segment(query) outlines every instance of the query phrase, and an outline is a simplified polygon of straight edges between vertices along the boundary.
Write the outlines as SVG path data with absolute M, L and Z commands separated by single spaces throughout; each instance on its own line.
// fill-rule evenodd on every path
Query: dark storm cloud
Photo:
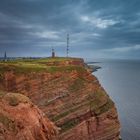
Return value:
M 65 55 L 66 38 L 66 34 L 70 32 L 70 54 L 85 57 L 87 53 L 89 57 L 116 57 L 127 58 L 134 57 L 131 53 L 137 52 L 136 58 L 139 58 L 140 50 L 140 38 L 139 40 L 140 32 L 140 0 L 123 0 L 125 1 L 119 0 L 1 0 L 0 9 L 0 55 L 2 55 L 5 50 L 12 56 L 43 56 L 47 55 L 50 51 L 52 46 L 55 48 L 59 55 Z M 111 51 L 111 55 L 109 55 Z

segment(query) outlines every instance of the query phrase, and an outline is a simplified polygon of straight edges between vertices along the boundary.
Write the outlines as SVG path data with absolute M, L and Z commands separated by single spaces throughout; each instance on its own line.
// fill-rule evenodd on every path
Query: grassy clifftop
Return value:
M 79 71 L 83 71 L 84 70 L 81 66 L 83 60 L 79 58 L 70 58 L 60 57 L 57 57 L 53 58 L 49 58 L 33 59 L 21 59 L 11 60 L 4 62 L 5 61 L 0 61 L 0 73 L 2 74 L 6 71 L 14 71 L 16 73 L 25 73 L 36 72 L 40 72 L 45 71 L 51 73 L 59 71 L 70 71 L 75 70 L 75 69 Z M 77 65 L 78 64 L 80 65 Z
M 83 59 L 75 58 L 61 58 L 57 57 L 55 58 L 33 59 L 13 60 L 15 61 L 0 62 L 0 83 L 1 81 L 0 89 L 6 91 L 14 93 L 20 93 L 29 97 L 33 103 L 37 105 L 44 113 L 44 116 L 49 118 L 51 120 L 61 129 L 59 134 L 60 139 L 69 140 L 67 139 L 76 140 L 74 139 L 80 140 L 84 138 L 84 140 L 95 139 L 99 140 L 114 139 L 118 140 L 120 124 L 119 123 L 116 109 L 114 104 L 101 86 L 99 82 L 96 77 L 92 75 L 88 67 L 84 63 Z M 18 94 L 10 96 L 6 96 L 5 98 L 9 105 L 13 107 L 18 107 L 19 104 L 28 102 L 28 99 Z M 0 99 L 5 95 L 0 92 Z

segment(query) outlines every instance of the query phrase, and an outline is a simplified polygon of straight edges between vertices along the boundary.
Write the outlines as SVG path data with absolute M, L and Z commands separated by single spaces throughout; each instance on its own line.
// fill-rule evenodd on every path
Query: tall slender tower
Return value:
M 4 61 L 7 61 L 7 57 L 6 50 L 4 56 Z
M 67 58 L 69 55 L 69 34 L 67 34 L 67 50 L 66 48 Z

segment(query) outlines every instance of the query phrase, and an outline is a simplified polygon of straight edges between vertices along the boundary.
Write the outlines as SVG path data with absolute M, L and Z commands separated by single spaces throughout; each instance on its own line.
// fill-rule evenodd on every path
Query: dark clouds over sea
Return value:
M 121 58 L 136 59 L 140 59 L 140 0 L 0 0 L 0 56 L 3 56 L 5 50 L 9 56 L 49 56 L 52 46 L 56 51 L 57 55 L 61 56 L 65 56 L 66 44 L 66 34 L 69 33 L 70 35 L 70 55 L 88 58 Z

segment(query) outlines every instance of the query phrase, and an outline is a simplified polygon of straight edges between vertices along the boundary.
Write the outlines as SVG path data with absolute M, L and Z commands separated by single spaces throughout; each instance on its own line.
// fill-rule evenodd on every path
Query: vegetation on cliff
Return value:
M 24 73 L 26 74 L 32 72 L 47 72 L 52 73 L 60 71 L 60 72 L 71 71 L 76 69 L 76 70 L 80 71 L 84 71 L 83 67 L 81 66 L 75 65 L 69 62 L 76 61 L 74 62 L 79 62 L 79 60 L 83 61 L 82 60 L 77 58 L 63 58 L 63 57 L 57 58 L 50 58 L 34 59 L 19 59 L 3 62 L 4 61 L 0 61 L 0 77 L 6 71 L 14 71 L 16 73 Z M 63 65 L 64 64 L 66 65 Z
M 115 106 L 113 102 L 106 93 L 99 83 L 95 76 L 93 76 L 88 68 L 84 63 L 83 59 L 69 58 L 47 58 L 45 59 L 41 59 L 33 60 L 29 59 L 23 60 L 17 60 L 5 62 L 0 62 L 0 72 L 1 76 L 0 79 L 1 83 L 0 88 L 9 91 L 14 92 L 21 93 L 29 97 L 44 113 L 45 117 L 49 117 L 61 130 L 59 135 L 60 139 L 68 140 L 68 138 L 81 140 L 81 133 L 85 140 L 89 140 L 90 138 L 103 139 L 103 140 L 110 139 L 118 139 L 119 135 L 119 129 L 120 127 L 118 119 L 117 112 Z M 18 94 L 10 96 L 5 96 L 7 102 L 10 106 L 15 107 L 22 103 L 28 102 L 28 99 Z M 4 97 L 3 93 L 0 93 L 0 97 Z

